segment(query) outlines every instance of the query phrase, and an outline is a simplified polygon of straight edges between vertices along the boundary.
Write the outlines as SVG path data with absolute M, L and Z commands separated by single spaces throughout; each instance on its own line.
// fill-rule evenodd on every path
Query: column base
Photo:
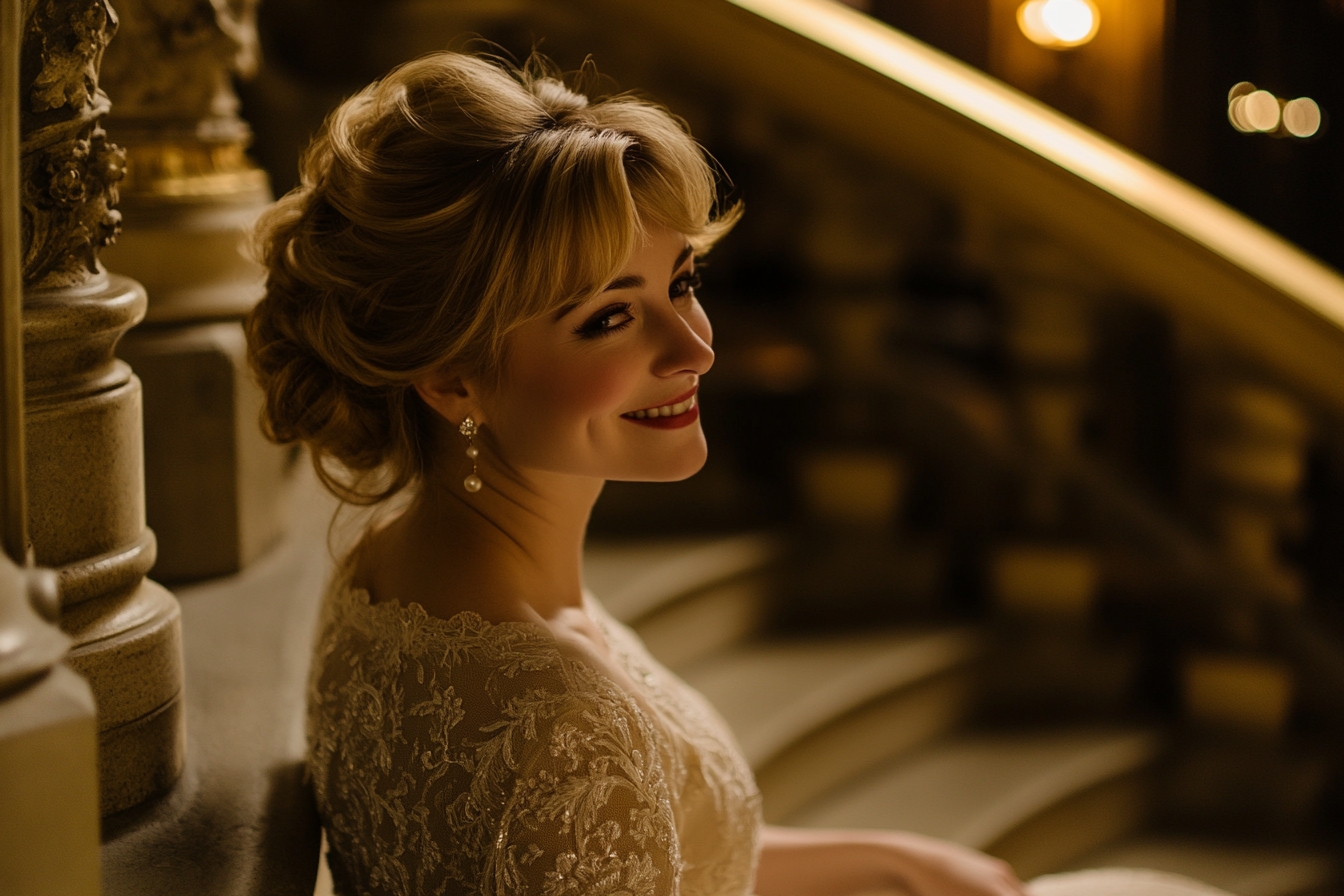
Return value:
M 180 608 L 175 597 L 158 583 L 146 579 L 132 592 L 89 600 L 66 608 L 61 626 L 75 641 L 67 662 L 89 681 L 97 707 L 101 812 L 105 815 L 125 809 L 167 790 L 182 772 L 185 756 L 185 731 L 181 703 L 183 677 Z

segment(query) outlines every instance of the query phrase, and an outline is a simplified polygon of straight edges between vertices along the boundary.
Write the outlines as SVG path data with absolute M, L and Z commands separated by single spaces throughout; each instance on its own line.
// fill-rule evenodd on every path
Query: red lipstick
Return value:
M 638 414 L 659 408 L 675 405 L 692 400 L 698 390 L 698 385 L 681 395 L 653 406 L 624 414 L 622 417 L 630 422 L 658 429 L 675 429 L 688 426 L 696 421 L 699 415 L 698 403 L 692 402 L 691 406 L 682 412 L 673 416 L 652 415 L 648 416 L 635 416 Z
M 688 426 L 698 420 L 700 407 L 696 404 L 686 411 L 679 415 L 667 417 L 652 417 L 642 418 L 624 417 L 627 421 L 647 427 L 661 429 L 676 429 Z

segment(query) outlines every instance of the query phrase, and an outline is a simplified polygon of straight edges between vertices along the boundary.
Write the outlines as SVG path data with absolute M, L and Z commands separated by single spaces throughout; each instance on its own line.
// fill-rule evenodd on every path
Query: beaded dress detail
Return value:
M 734 738 L 706 700 L 650 656 L 637 637 L 588 596 L 583 607 L 608 642 L 613 662 L 633 684 L 633 693 L 557 641 L 547 626 L 522 622 L 491 623 L 469 611 L 444 619 L 429 616 L 418 604 L 371 603 L 367 592 L 350 584 L 350 564 L 343 564 L 325 596 L 308 691 L 308 766 L 327 837 L 333 881 L 339 896 L 466 894 L 561 896 L 740 896 L 751 891 L 761 825 L 759 792 Z

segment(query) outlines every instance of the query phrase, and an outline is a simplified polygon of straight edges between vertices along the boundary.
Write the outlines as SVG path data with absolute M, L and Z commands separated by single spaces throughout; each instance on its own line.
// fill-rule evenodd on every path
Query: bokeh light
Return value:
M 1245 99 L 1244 95 L 1233 98 L 1229 103 L 1228 110 L 1228 116 L 1229 120 L 1235 129 L 1242 133 L 1255 133 L 1256 129 L 1246 120 L 1243 112 L 1243 108 Z
M 1318 104 L 1308 96 L 1285 101 L 1269 91 L 1257 88 L 1252 82 L 1242 81 L 1233 86 L 1228 93 L 1228 119 L 1235 129 L 1245 134 L 1266 133 L 1276 137 L 1293 137 L 1304 139 L 1315 136 L 1320 130 L 1323 123 L 1323 114 Z
M 1264 132 L 1272 131 L 1278 127 L 1280 120 L 1280 106 L 1276 97 L 1267 90 L 1257 90 L 1245 96 L 1240 107 L 1240 117 L 1254 130 Z
M 1244 81 L 1233 86 L 1229 92 L 1228 99 L 1228 117 L 1230 122 L 1237 131 L 1244 133 L 1254 133 L 1256 129 L 1245 119 L 1243 108 L 1245 97 L 1256 90 L 1255 84 Z
M 1282 113 L 1283 128 L 1295 137 L 1306 138 L 1313 136 L 1319 131 L 1322 119 L 1320 108 L 1315 101 L 1307 97 L 1299 97 L 1288 102 L 1284 105 Z
M 1099 28 L 1099 11 L 1093 0 L 1030 0 L 1019 7 L 1017 14 L 1019 26 L 1028 39 L 1039 45 L 1055 49 L 1071 48 L 1087 43 L 1095 36 Z

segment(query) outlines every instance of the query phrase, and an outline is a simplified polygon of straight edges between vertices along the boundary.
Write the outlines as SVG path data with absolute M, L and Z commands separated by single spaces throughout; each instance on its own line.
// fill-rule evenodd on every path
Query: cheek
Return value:
M 515 392 L 521 399 L 514 408 L 524 418 L 549 429 L 584 426 L 594 418 L 614 415 L 626 409 L 635 378 L 633 365 L 618 353 L 595 353 L 587 357 L 542 357 L 538 352 L 520 371 Z
M 627 409 L 622 406 L 630 392 L 632 378 L 629 365 L 610 360 L 605 363 L 593 362 L 571 372 L 561 387 L 562 394 L 556 396 L 556 402 L 578 416 L 593 416 Z

